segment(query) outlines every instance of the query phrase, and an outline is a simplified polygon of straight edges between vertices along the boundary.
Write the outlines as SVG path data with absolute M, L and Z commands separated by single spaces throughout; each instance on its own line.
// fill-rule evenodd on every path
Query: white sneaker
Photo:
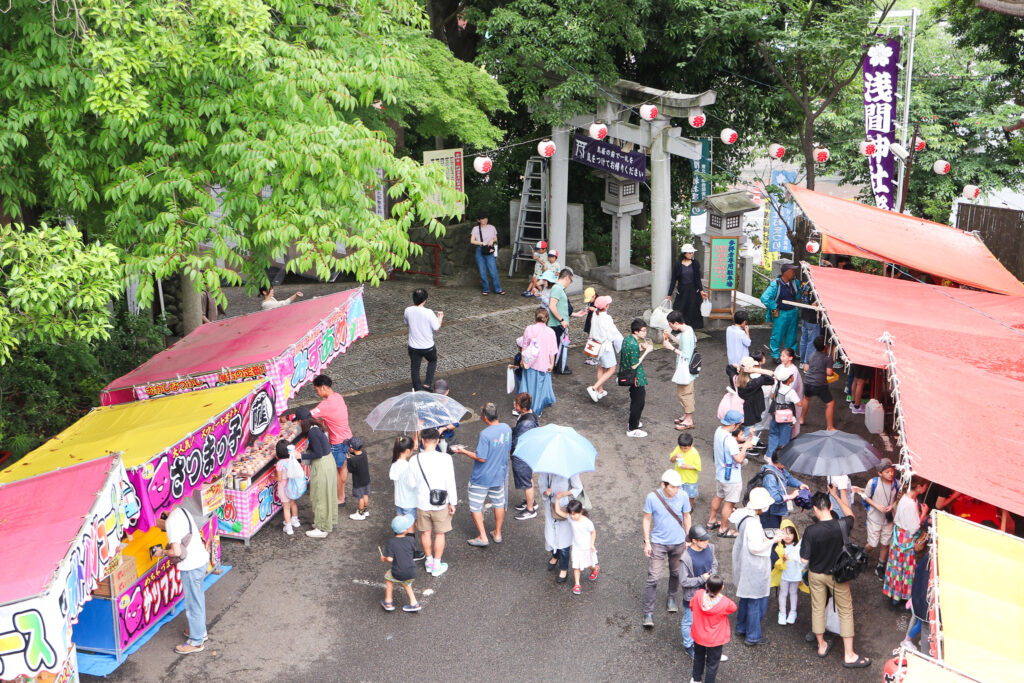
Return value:
M 323 531 L 319 529 L 313 528 L 305 532 L 308 537 L 324 539 L 328 536 L 328 532 Z
M 791 625 L 795 623 L 797 618 L 797 613 L 795 609 L 790 611 L 788 615 L 786 623 Z
M 640 421 L 638 423 L 638 429 L 643 427 L 643 423 L 644 422 Z
M 787 616 L 785 612 L 779 612 L 778 617 L 778 624 L 781 625 L 786 625 L 787 623 Z
M 293 526 L 289 523 L 285 523 L 284 525 L 283 523 L 283 530 L 285 534 L 290 535 L 294 535 L 294 530 Z
M 593 387 L 589 386 L 585 389 L 592 400 L 592 401 L 596 403 L 600 400 L 600 395 Z
M 350 519 L 358 521 L 362 521 L 368 518 L 369 514 L 368 510 L 358 511 L 349 515 Z
M 449 566 L 447 563 L 435 561 L 433 569 L 430 574 L 434 577 L 440 577 L 448 570 Z
M 722 654 L 720 658 L 720 662 L 724 662 L 728 661 L 728 656 L 724 654 Z
M 643 438 L 648 436 L 647 432 L 644 431 L 638 428 L 638 429 L 626 431 L 626 435 L 629 437 L 639 438 Z
M 424 570 L 428 573 L 432 573 L 434 566 L 434 561 L 433 557 L 427 556 L 424 561 Z
M 301 525 L 299 518 L 297 516 L 293 517 L 291 521 L 291 525 L 295 528 L 299 528 Z
M 608 392 L 604 390 L 602 390 L 599 394 L 599 398 L 603 398 L 607 396 Z
M 918 648 L 911 640 L 906 639 L 901 642 L 901 647 L 905 649 L 917 652 Z

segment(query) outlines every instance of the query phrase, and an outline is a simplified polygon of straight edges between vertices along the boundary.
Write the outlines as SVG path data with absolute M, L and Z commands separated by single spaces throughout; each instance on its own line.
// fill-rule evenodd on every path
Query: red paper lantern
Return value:
M 980 195 L 980 187 L 975 185 L 971 185 L 969 184 L 964 187 L 962 192 L 962 196 L 968 200 L 972 200 L 977 199 Z
M 823 147 L 814 149 L 814 159 L 816 163 L 824 163 L 828 161 L 830 157 L 830 151 L 826 148 Z
M 805 248 L 808 254 L 817 254 L 820 250 L 820 244 L 816 241 L 807 241 Z
M 859 150 L 861 155 L 869 156 L 874 155 L 876 151 L 876 146 L 874 142 L 866 141 L 862 141 L 859 145 Z
M 474 159 L 473 166 L 475 171 L 481 174 L 485 174 L 489 173 L 493 165 L 492 159 L 486 156 L 479 156 Z
M 723 143 L 730 145 L 735 143 L 738 139 L 738 133 L 734 130 L 730 128 L 724 128 L 720 134 L 720 138 Z
M 592 123 L 589 128 L 589 136 L 594 139 L 598 140 L 602 140 L 608 135 L 608 129 L 606 125 L 599 122 Z
M 933 173 L 940 175 L 944 175 L 949 173 L 951 169 L 951 166 L 949 162 L 941 159 L 934 162 L 933 167 Z
M 916 152 L 920 152 L 924 150 L 926 146 L 926 141 L 922 138 L 914 138 L 914 148 Z
M 774 143 L 769 146 L 768 150 L 769 156 L 775 159 L 781 159 L 785 156 L 786 151 L 785 147 L 780 144 Z
M 658 110 L 656 106 L 652 104 L 645 104 L 640 107 L 639 114 L 645 120 L 650 121 L 654 120 L 658 115 Z
M 550 139 L 545 139 L 538 143 L 537 148 L 538 154 L 543 157 L 551 157 L 555 154 L 556 146 Z
M 884 683 L 901 683 L 904 679 L 906 671 L 906 662 L 905 658 L 899 657 L 894 657 L 885 662 L 883 673 L 883 679 Z
M 689 115 L 688 120 L 690 126 L 696 129 L 702 128 L 706 123 L 706 117 L 701 110 L 696 110 Z

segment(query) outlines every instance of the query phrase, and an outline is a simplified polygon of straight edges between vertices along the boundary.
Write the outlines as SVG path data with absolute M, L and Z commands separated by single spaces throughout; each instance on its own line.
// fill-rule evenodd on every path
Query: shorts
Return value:
M 695 412 L 695 381 L 688 384 L 681 384 L 677 385 L 677 396 L 684 414 L 691 414 Z
M 531 468 L 525 461 L 518 457 L 513 455 L 511 458 L 511 467 L 513 474 L 514 487 L 519 490 L 526 490 L 532 488 L 533 484 L 533 473 Z
M 401 580 L 394 578 L 390 569 L 386 571 L 386 572 L 384 577 L 386 581 L 404 586 L 408 586 L 413 584 L 414 579 Z
M 611 343 L 605 343 L 602 348 L 602 350 L 597 359 L 600 367 L 605 369 L 615 367 L 617 363 L 614 347 Z
M 874 372 L 874 368 L 856 364 L 851 364 L 851 374 L 854 379 L 865 380 L 871 379 Z
M 369 495 L 370 490 L 370 486 L 368 484 L 367 486 L 353 487 L 352 492 L 352 496 L 355 498 L 361 498 Z
M 432 532 L 444 534 L 452 530 L 452 525 L 451 521 L 452 516 L 446 507 L 440 510 L 433 510 L 419 509 L 417 514 L 415 527 L 418 532 Z
M 873 521 L 869 516 L 866 520 L 867 539 L 866 546 L 877 547 L 880 545 L 886 547 L 890 545 L 892 539 L 894 524 L 893 522 L 878 523 Z
M 417 508 L 404 508 L 396 505 L 396 516 L 407 515 L 411 515 L 415 519 L 417 516 Z
M 737 504 L 740 502 L 743 486 L 742 482 L 722 482 L 716 480 L 716 496 L 726 502 Z
M 829 404 L 835 402 L 828 386 L 808 385 L 804 385 L 804 392 L 805 398 L 809 399 L 814 396 L 820 398 L 825 404 Z
M 337 468 L 345 467 L 347 456 L 349 450 L 347 442 L 343 442 L 338 444 L 332 444 L 331 451 Z
M 696 499 L 698 495 L 698 487 L 697 483 L 683 483 L 681 488 L 686 494 L 690 499 Z
M 469 508 L 470 512 L 478 513 L 483 511 L 485 500 L 489 497 L 494 508 L 504 508 L 506 504 L 506 490 L 504 484 L 494 487 L 486 487 L 477 485 L 470 483 L 468 487 Z

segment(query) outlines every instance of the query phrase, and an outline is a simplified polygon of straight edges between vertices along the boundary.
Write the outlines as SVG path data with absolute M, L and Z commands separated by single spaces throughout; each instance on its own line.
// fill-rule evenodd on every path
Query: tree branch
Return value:
M 809 113 L 809 108 L 806 103 L 800 97 L 789 80 L 781 72 L 771 60 L 767 51 L 764 47 L 762 43 L 759 41 L 755 43 L 757 49 L 766 65 L 776 78 L 781 82 L 783 86 L 800 106 L 805 113 Z

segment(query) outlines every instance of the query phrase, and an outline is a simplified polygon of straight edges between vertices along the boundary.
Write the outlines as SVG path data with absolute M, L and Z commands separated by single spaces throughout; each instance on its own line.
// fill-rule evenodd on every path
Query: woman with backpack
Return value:
M 521 349 L 522 377 L 517 391 L 531 394 L 533 411 L 539 417 L 545 407 L 556 402 L 552 386 L 551 373 L 559 348 L 553 329 L 548 326 L 549 314 L 545 308 L 538 308 L 535 313 L 535 323 L 526 328 L 522 337 L 516 340 Z
M 744 419 L 743 423 L 744 435 L 749 437 L 755 426 L 761 424 L 766 407 L 763 388 L 772 384 L 774 380 L 774 373 L 761 367 L 759 362 L 752 357 L 748 356 L 742 359 L 735 380 L 736 392 L 743 401 L 743 409 Z
M 600 296 L 593 302 L 597 312 L 593 317 L 589 337 L 591 344 L 599 347 L 596 357 L 598 363 L 595 383 L 587 388 L 587 393 L 595 403 L 608 394 L 603 388 L 606 381 L 616 374 L 616 353 L 620 350 L 623 340 L 623 335 L 616 327 L 613 320 L 608 312 L 609 307 L 612 302 L 612 296 Z

